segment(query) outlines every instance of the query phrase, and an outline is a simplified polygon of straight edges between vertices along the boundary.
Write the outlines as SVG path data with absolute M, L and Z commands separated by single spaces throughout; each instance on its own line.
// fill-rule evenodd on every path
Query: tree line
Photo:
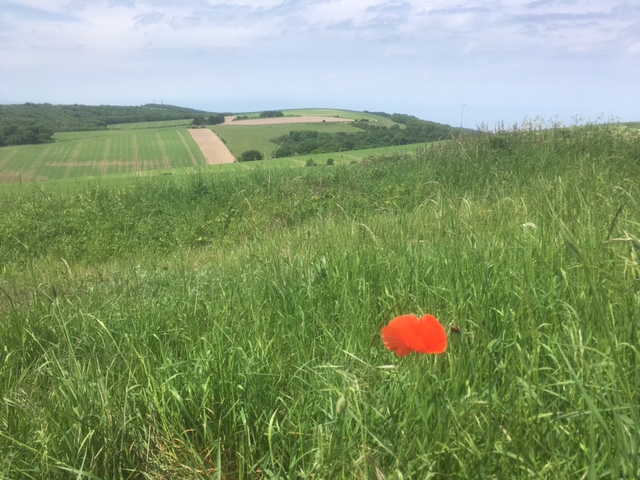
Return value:
M 200 114 L 199 115 L 195 115 L 192 121 L 192 125 L 195 126 L 214 125 L 221 124 L 225 122 L 225 116 L 222 114 L 213 114 L 206 117 Z
M 154 104 L 148 104 L 140 106 L 116 106 L 102 105 L 98 106 L 78 105 L 59 105 L 26 103 L 13 105 L 0 105 L 0 146 L 21 144 L 42 143 L 53 141 L 52 136 L 54 132 L 100 130 L 112 124 L 192 119 L 197 115 L 215 115 L 208 112 L 170 105 Z
M 27 144 L 35 144 L 51 142 L 52 140 L 53 131 L 45 125 L 41 125 L 34 122 L 3 123 L 0 124 L 0 147 L 3 146 Z

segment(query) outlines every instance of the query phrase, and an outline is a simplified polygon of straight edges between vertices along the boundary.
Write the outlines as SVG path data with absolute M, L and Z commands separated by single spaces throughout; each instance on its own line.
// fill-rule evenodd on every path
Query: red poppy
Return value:
M 442 353 L 446 350 L 447 344 L 447 337 L 446 332 L 442 324 L 433 316 L 428 314 L 419 319 L 413 314 L 398 316 L 382 329 L 382 339 L 386 347 L 400 356 L 404 356 L 414 351 L 421 353 Z

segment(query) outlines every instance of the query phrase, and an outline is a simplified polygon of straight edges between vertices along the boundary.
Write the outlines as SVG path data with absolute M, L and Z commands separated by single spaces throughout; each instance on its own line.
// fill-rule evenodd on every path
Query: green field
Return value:
M 15 479 L 228 479 L 287 478 L 323 479 L 530 478 L 553 479 L 639 478 L 640 468 L 640 142 L 636 131 L 610 125 L 475 135 L 433 144 L 419 151 L 315 168 L 268 168 L 279 163 L 236 164 L 186 176 L 137 177 L 126 185 L 89 184 L 66 193 L 25 185 L 0 196 L 0 478 Z M 436 315 L 450 332 L 445 354 L 397 357 L 384 347 L 379 331 L 392 317 L 408 313 Z M 133 150 L 131 133 L 116 137 L 56 144 L 79 159 L 87 142 L 111 142 Z M 147 155 L 141 136 L 135 137 L 139 159 Z
M 312 124 L 291 124 L 254 126 L 248 125 L 218 125 L 210 127 L 226 144 L 236 158 L 245 151 L 254 149 L 260 151 L 268 159 L 279 146 L 275 143 L 271 142 L 272 139 L 286 135 L 293 131 L 315 130 L 324 133 L 336 133 L 340 132 L 351 133 L 355 133 L 360 131 L 358 128 L 348 124 L 316 123 Z
M 168 169 L 186 167 L 200 167 L 206 164 L 204 156 L 187 129 L 162 128 L 139 130 L 125 130 L 59 133 L 55 135 L 56 143 L 0 148 L 0 183 L 24 183 L 54 179 L 63 179 L 77 177 L 100 177 L 112 175 L 142 175 L 160 169 Z
M 193 119 L 187 119 L 183 120 L 176 120 L 160 121 L 144 122 L 130 123 L 116 124 L 112 124 L 108 125 L 108 129 L 120 130 L 141 129 L 155 128 L 178 127 L 187 127 L 192 123 Z
M 287 157 L 262 161 L 193 167 L 192 165 L 186 167 L 152 170 L 145 172 L 144 177 L 163 176 L 190 176 L 197 172 L 210 172 L 214 173 L 227 172 L 240 172 L 251 170 L 289 169 L 308 166 L 310 160 L 318 166 L 327 165 L 327 161 L 331 159 L 335 165 L 347 165 L 367 161 L 375 156 L 421 155 L 425 149 L 434 146 L 437 142 L 370 149 L 324 154 L 307 155 L 294 157 Z M 98 184 L 106 186 L 124 186 L 134 184 L 138 181 L 140 177 L 127 172 L 102 176 L 60 178 L 37 182 L 37 188 L 44 191 L 75 191 L 83 189 L 92 184 Z M 31 188 L 33 183 L 0 183 L 0 192 L 16 192 Z

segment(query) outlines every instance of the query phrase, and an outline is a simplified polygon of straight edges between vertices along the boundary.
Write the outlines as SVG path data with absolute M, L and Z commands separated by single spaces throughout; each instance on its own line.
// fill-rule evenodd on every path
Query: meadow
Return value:
M 107 186 L 96 183 L 66 194 L 26 187 L 0 196 L 0 273 L 0 478 L 243 478 L 422 478 L 633 478 L 640 475 L 640 144 L 637 131 L 612 125 L 544 129 L 531 125 L 513 131 L 456 138 L 409 155 L 400 153 L 340 165 L 305 168 L 216 169 L 187 176 L 139 178 L 129 185 Z M 397 357 L 383 347 L 379 330 L 396 315 L 434 313 L 450 332 L 445 354 Z

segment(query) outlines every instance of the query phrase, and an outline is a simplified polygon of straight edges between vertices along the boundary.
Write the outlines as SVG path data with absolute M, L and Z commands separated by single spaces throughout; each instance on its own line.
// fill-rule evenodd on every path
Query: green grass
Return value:
M 251 150 L 259 150 L 267 159 L 277 150 L 278 145 L 270 140 L 275 138 L 287 135 L 292 131 L 297 131 L 316 130 L 323 133 L 336 133 L 340 132 L 351 133 L 356 133 L 362 131 L 356 127 L 348 124 L 319 123 L 315 124 L 291 124 L 254 126 L 250 125 L 218 125 L 210 127 L 226 144 L 229 149 L 237 159 L 244 151 Z
M 617 126 L 545 131 L 523 130 L 499 136 L 484 135 L 437 144 L 417 155 L 397 155 L 326 168 L 220 169 L 187 177 L 138 178 L 133 185 L 95 185 L 67 194 L 27 188 L 0 196 L 0 346 L 0 478 L 633 478 L 640 475 L 640 329 L 640 207 L 640 149 L 638 141 Z M 397 314 L 433 312 L 444 324 L 460 326 L 444 355 L 397 358 L 382 346 L 380 328 Z

